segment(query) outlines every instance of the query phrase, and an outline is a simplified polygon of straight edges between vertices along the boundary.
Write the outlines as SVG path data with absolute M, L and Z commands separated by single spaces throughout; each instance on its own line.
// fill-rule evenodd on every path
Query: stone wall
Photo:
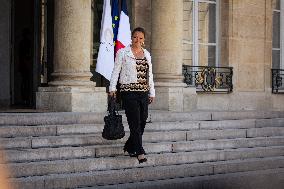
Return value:
M 235 110 L 284 110 L 284 95 L 276 95 L 271 93 L 271 68 L 272 62 L 271 58 L 272 40 L 272 0 L 252 0 L 254 1 L 240 0 L 236 1 L 232 0 L 221 0 L 220 3 L 220 62 L 219 66 L 232 66 L 234 70 L 233 81 L 234 88 L 232 94 L 197 94 L 197 109 Z M 189 15 L 188 10 L 190 10 L 189 1 L 184 1 L 184 21 L 189 22 Z M 187 38 L 189 33 L 188 24 L 184 24 L 184 38 Z M 190 64 L 190 56 L 184 54 L 184 64 Z M 189 46 L 184 44 L 184 52 L 189 52 Z
M 10 51 L 10 1 L 8 0 L 0 0 L 0 52 L 0 102 L 0 108 L 3 107 L 8 106 L 10 103 Z
M 269 50 L 265 48 L 266 34 L 266 1 L 264 0 L 258 1 L 260 0 L 245 1 L 247 0 L 240 0 L 236 1 L 231 1 L 229 8 L 230 8 L 231 12 L 229 16 L 231 23 L 230 27 L 231 32 L 229 34 L 229 50 L 230 48 L 229 56 L 230 64 L 234 69 L 234 80 L 235 86 L 234 90 L 237 92 L 242 91 L 242 92 L 255 91 L 264 92 L 265 90 L 264 80 L 265 76 L 264 72 L 265 66 L 265 52 Z
M 220 66 L 232 66 L 234 71 L 233 80 L 233 93 L 229 94 L 205 94 L 197 93 L 195 99 L 194 93 L 190 92 L 189 99 L 186 91 L 183 94 L 185 98 L 183 111 L 190 111 L 194 106 L 197 109 L 236 110 L 267 110 L 271 109 L 280 110 L 284 110 L 284 95 L 275 95 L 271 93 L 271 66 L 272 62 L 271 58 L 272 36 L 272 0 L 240 0 L 236 1 L 232 0 L 220 0 L 220 21 L 219 19 L 220 29 L 219 41 L 220 47 Z M 188 65 L 192 65 L 192 31 L 190 27 L 192 23 L 192 2 L 188 0 L 183 0 L 183 35 L 182 39 L 183 47 L 182 51 L 183 57 L 183 64 Z M 151 4 L 149 0 L 145 1 L 139 0 L 133 4 L 132 9 L 133 16 L 132 21 L 133 26 L 141 26 L 146 28 L 148 37 L 147 48 L 151 48 L 153 41 L 149 43 L 149 37 L 151 34 L 151 23 L 154 20 L 149 20 L 152 11 L 159 11 L 157 10 L 151 10 Z M 161 35 L 164 33 L 161 30 Z

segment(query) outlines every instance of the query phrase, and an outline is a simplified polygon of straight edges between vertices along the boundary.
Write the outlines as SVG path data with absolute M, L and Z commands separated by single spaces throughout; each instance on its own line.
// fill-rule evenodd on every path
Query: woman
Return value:
M 120 49 L 117 53 L 115 63 L 110 82 L 109 95 L 115 97 L 116 93 L 116 84 L 119 77 L 121 96 L 127 119 L 130 131 L 130 135 L 124 147 L 124 151 L 127 151 L 131 157 L 137 157 L 139 163 L 147 162 L 142 144 L 142 137 L 148 115 L 148 105 L 154 101 L 155 94 L 150 53 L 146 49 L 142 48 L 145 40 L 145 30 L 140 27 L 133 29 L 131 38 L 132 42 L 130 46 Z

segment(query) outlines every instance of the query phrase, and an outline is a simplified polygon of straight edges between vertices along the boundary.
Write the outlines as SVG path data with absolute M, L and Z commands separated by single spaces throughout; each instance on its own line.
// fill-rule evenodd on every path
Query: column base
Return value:
M 36 94 L 36 107 L 37 109 L 53 111 L 58 112 L 105 112 L 107 109 L 107 95 L 105 87 L 85 87 L 63 86 L 56 87 L 39 87 L 38 91 Z
M 186 84 L 182 83 L 173 83 L 159 82 L 155 82 L 155 86 L 156 94 L 155 102 L 150 106 L 150 109 L 163 110 L 178 112 L 191 111 L 196 110 L 197 106 L 197 99 L 196 88 L 188 87 L 186 87 Z

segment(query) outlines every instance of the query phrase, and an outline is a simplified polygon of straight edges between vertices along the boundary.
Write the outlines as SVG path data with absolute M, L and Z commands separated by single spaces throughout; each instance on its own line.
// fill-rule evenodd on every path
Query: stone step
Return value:
M 60 174 L 78 172 L 83 172 L 105 170 L 124 169 L 136 167 L 142 167 L 157 166 L 178 164 L 193 163 L 209 162 L 216 161 L 222 161 L 240 159 L 259 158 L 263 157 L 284 156 L 284 146 L 277 146 L 275 147 L 267 147 L 245 148 L 236 149 L 214 150 L 202 151 L 186 152 L 174 153 L 152 154 L 147 155 L 148 159 L 146 163 L 142 164 L 138 164 L 137 159 L 126 156 L 95 158 L 77 159 L 63 160 L 47 161 L 24 163 L 11 163 L 9 164 L 13 177 L 39 176 L 51 174 Z
M 72 147 L 50 148 L 30 149 L 8 150 L 5 151 L 6 155 L 6 159 L 10 162 L 29 162 L 34 161 L 55 160 L 66 159 L 85 158 L 100 157 L 115 156 L 124 155 L 123 148 L 123 144 L 115 144 L 113 145 L 98 145 L 82 147 Z M 147 143 L 144 143 L 144 148 L 148 154 L 153 153 L 178 152 L 187 151 L 193 151 L 230 149 L 257 147 L 280 146 L 284 146 L 284 136 L 279 137 L 271 137 L 249 138 L 228 139 L 214 140 L 200 140 L 196 141 L 174 142 Z
M 57 174 L 42 176 L 37 176 L 22 178 L 17 178 L 12 180 L 13 183 L 21 187 L 21 189 L 30 189 L 47 188 L 45 189 L 69 188 L 93 186 L 88 189 L 95 188 L 125 188 L 123 186 L 130 184 L 134 188 L 146 181 L 156 180 L 165 180 L 175 178 L 197 177 L 203 175 L 212 175 L 236 173 L 251 171 L 274 169 L 276 170 L 284 167 L 284 156 L 279 156 L 281 157 L 256 158 L 241 160 L 233 160 L 222 162 L 211 162 L 187 164 L 161 166 L 124 169 L 118 170 L 96 171 L 77 173 L 61 174 Z M 120 183 L 126 183 L 124 184 L 116 185 Z M 107 185 L 105 186 L 98 186 L 100 185 Z
M 18 148 L 35 148 L 50 147 L 73 146 L 100 145 L 111 144 L 124 143 L 127 139 L 129 135 L 129 132 L 126 132 L 126 136 L 122 139 L 112 141 L 103 139 L 101 134 L 81 135 L 69 135 L 41 137 L 26 137 L 8 138 L 4 138 L 0 139 L 1 144 L 7 149 Z M 242 138 L 246 138 L 247 129 L 227 129 L 225 130 L 203 130 L 181 131 L 156 131 L 158 132 L 151 131 L 144 132 L 143 139 L 144 142 L 154 142 L 175 141 L 198 140 L 219 139 Z
M 260 119 L 279 118 L 284 118 L 284 112 L 278 111 L 230 111 L 220 112 L 214 111 L 216 112 L 212 112 L 211 117 L 212 115 L 212 120 L 216 120 L 241 119 Z
M 67 112 L 53 112 L 51 113 L 0 113 L 0 125 L 45 125 L 68 124 L 86 124 L 103 123 L 103 118 L 107 113 L 89 113 Z M 208 111 L 186 112 L 171 112 L 165 111 L 153 110 L 149 112 L 149 118 L 152 122 L 161 121 L 183 121 L 206 120 L 221 120 L 244 119 L 257 119 L 280 118 L 284 118 L 284 112 L 280 111 L 257 111 L 259 112 L 251 111 L 228 111 L 224 112 L 220 111 Z M 125 121 L 126 121 L 125 116 L 123 116 Z M 123 113 L 120 114 L 124 115 Z
M 284 127 L 284 118 L 276 118 L 272 119 L 257 119 L 255 124 L 257 128 L 270 126 L 271 127 Z
M 284 112 L 282 111 L 207 111 L 185 112 L 179 112 L 157 111 L 150 111 L 150 120 L 155 121 L 170 121 L 191 120 L 224 120 L 245 119 L 260 119 L 279 118 L 284 118 Z
M 51 125 L 29 126 L 0 126 L 0 137 L 5 138 L 25 137 L 28 136 L 52 136 L 82 134 L 90 134 L 101 133 L 104 127 L 104 124 L 70 124 L 66 125 Z M 159 131 L 180 130 L 191 130 L 200 128 L 200 123 L 196 121 L 186 121 L 182 122 L 156 122 L 147 124 L 146 131 Z M 129 131 L 128 123 L 124 122 L 125 131 Z M 241 125 L 241 123 L 234 123 L 237 125 Z M 242 124 L 245 122 L 241 120 Z M 232 122 L 238 122 L 237 120 Z M 214 123 L 211 124 L 214 125 Z M 245 121 L 248 122 L 250 121 Z
M 256 137 L 273 136 L 282 136 L 280 135 L 284 136 L 284 126 L 282 127 L 278 127 L 256 128 L 252 128 L 247 130 L 247 137 Z
M 144 142 L 154 142 L 177 141 L 206 140 L 221 139 L 246 138 L 250 138 L 268 136 L 284 136 L 284 127 L 270 127 L 268 128 L 261 128 L 239 129 L 210 130 L 197 130 L 197 129 L 189 131 L 146 131 L 143 136 Z M 129 135 L 129 132 L 126 132 L 126 136 L 122 139 L 113 141 L 102 139 L 101 133 L 97 134 L 92 134 L 88 135 L 84 134 L 76 135 L 49 136 L 37 137 L 28 137 L 6 138 L 0 138 L 0 141 L 3 147 L 7 149 L 18 148 L 36 148 L 51 147 L 74 146 L 101 145 L 122 143 L 126 141 Z
M 223 174 L 200 176 L 192 177 L 174 178 L 159 180 L 154 180 L 138 182 L 111 185 L 101 186 L 97 186 L 84 188 L 80 187 L 80 189 L 202 189 L 264 189 L 283 189 L 284 183 L 283 177 L 284 177 L 284 168 L 275 168 L 277 169 L 258 170 L 254 171 L 240 172 L 235 173 Z
M 148 123 L 146 127 L 146 131 L 154 131 L 177 130 L 183 130 L 206 129 L 241 129 L 254 128 L 277 127 L 284 127 L 284 118 L 278 118 L 276 119 L 256 119 L 234 120 L 208 121 L 187 121 L 165 122 L 156 122 Z M 97 133 L 102 132 L 104 125 L 102 124 L 68 124 L 64 125 L 47 125 L 25 126 L 0 126 L 0 137 L 11 138 L 17 137 L 38 136 L 54 136 L 58 135 L 81 134 L 86 134 Z M 128 124 L 124 121 L 125 130 L 129 132 Z
M 175 152 L 192 151 L 211 150 L 215 149 L 218 150 L 228 149 L 247 148 L 262 147 L 275 146 L 282 146 L 284 143 L 284 136 L 279 136 L 275 137 L 270 137 L 248 138 L 227 139 L 215 140 L 202 140 L 192 141 L 180 142 L 172 143 L 172 151 Z
M 79 134 L 86 134 L 97 133 L 102 132 L 104 125 L 102 124 L 69 124 L 65 125 L 48 125 L 26 126 L 0 126 L 0 137 L 11 138 L 17 137 L 34 136 L 54 136 L 58 135 Z M 167 122 L 156 122 L 148 123 L 146 127 L 146 131 L 154 131 L 177 130 L 183 130 L 206 129 L 228 129 L 251 128 L 255 128 L 255 119 L 250 119 L 248 120 L 233 120 L 211 121 L 189 121 Z M 124 122 L 125 130 L 129 131 L 128 123 Z
M 103 122 L 102 118 L 107 114 L 105 113 L 93 113 L 63 112 L 50 112 L 48 113 L 0 113 L 0 125 L 52 125 L 61 124 L 92 123 L 103 123 Z
M 73 135 L 59 136 L 37 137 L 26 137 L 8 138 L 0 139 L 1 145 L 7 149 L 11 148 L 34 148 L 51 147 L 74 146 L 81 146 L 98 145 L 102 145 L 122 143 L 126 142 L 130 132 L 126 132 L 126 136 L 122 139 L 116 140 L 107 140 L 102 138 L 101 134 L 81 135 Z M 146 142 L 152 142 L 175 141 L 185 141 L 187 132 L 182 131 L 174 131 L 170 132 L 145 132 L 142 139 Z
M 54 125 L 49 125 L 45 126 L 0 126 L 0 137 L 3 138 L 8 138 L 23 137 L 27 137 L 46 136 L 56 136 L 58 132 L 58 126 Z M 64 125 L 65 127 L 69 125 Z

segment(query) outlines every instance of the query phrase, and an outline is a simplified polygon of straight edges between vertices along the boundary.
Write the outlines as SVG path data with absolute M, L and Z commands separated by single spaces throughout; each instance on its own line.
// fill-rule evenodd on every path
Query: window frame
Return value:
M 284 62 L 283 64 L 284 56 L 284 4 L 283 0 L 281 1 L 280 2 L 280 12 L 281 10 L 280 15 L 280 49 L 281 47 L 280 52 L 280 69 L 284 69 Z
M 280 9 L 276 9 L 272 7 L 272 19 L 275 11 L 280 13 L 280 30 L 280 34 L 279 38 L 280 42 L 279 48 L 274 48 L 272 43 L 272 61 L 273 59 L 273 51 L 281 51 L 279 52 L 280 56 L 279 69 L 284 69 L 284 62 L 283 64 L 284 56 L 284 2 L 280 0 Z M 272 25 L 272 40 L 273 42 L 273 24 Z M 271 64 L 271 65 L 273 69 L 273 61 Z M 273 21 L 271 22 L 273 23 Z
M 192 65 L 195 66 L 199 66 L 199 51 L 200 45 L 209 46 L 215 46 L 215 65 L 217 68 L 220 64 L 221 66 L 220 59 L 220 45 L 219 47 L 220 41 L 220 0 L 213 1 L 205 0 L 188 0 L 193 3 L 192 4 L 193 8 L 192 25 L 192 37 L 191 41 L 185 43 L 192 45 Z M 216 6 L 216 16 L 215 21 L 216 25 L 216 29 L 215 33 L 216 41 L 215 43 L 209 43 L 199 42 L 199 31 L 198 33 L 199 27 L 199 3 L 206 3 L 215 4 Z M 208 62 L 207 60 L 207 64 L 208 66 Z

